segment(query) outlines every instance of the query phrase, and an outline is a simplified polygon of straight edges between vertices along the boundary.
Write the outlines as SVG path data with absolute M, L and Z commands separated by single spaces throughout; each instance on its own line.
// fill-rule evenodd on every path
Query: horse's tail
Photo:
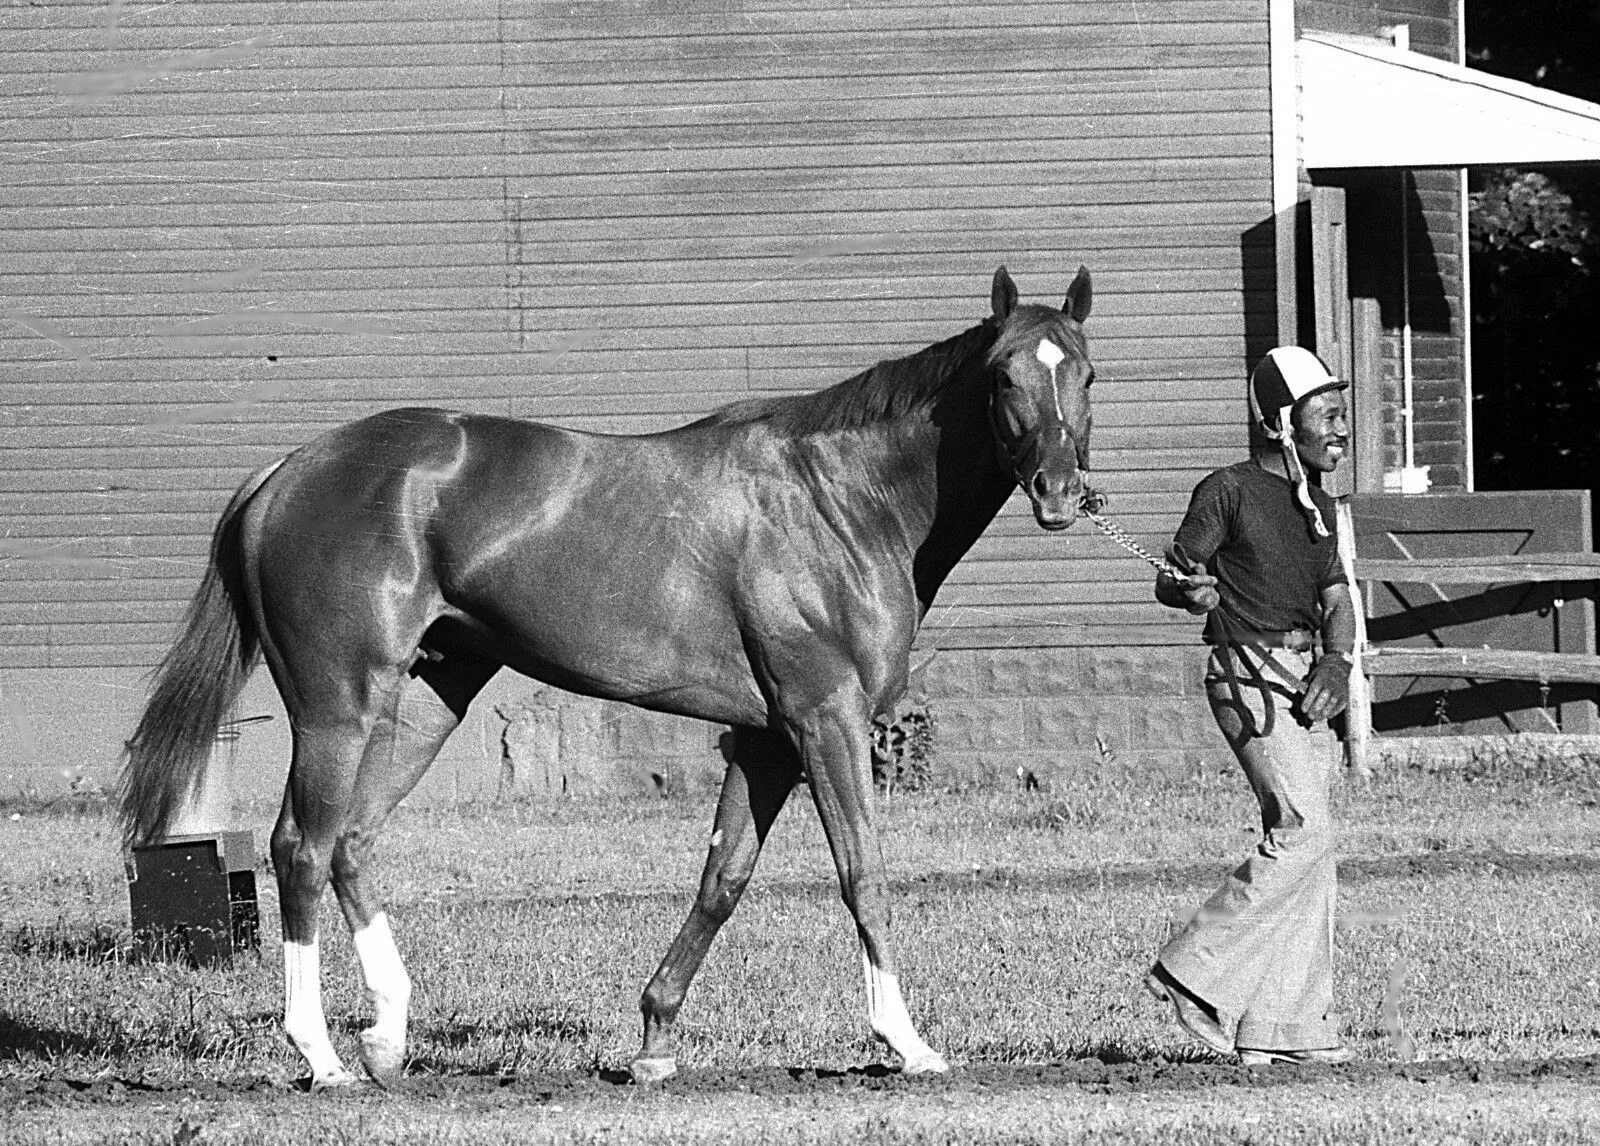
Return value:
M 241 520 L 244 508 L 281 462 L 254 475 L 236 491 L 220 518 L 213 534 L 208 567 L 189 607 L 182 634 L 156 670 L 154 687 L 136 730 L 126 744 L 126 758 L 118 789 L 121 826 L 126 847 L 147 843 L 166 834 L 177 813 L 201 786 L 217 732 L 260 657 L 260 641 L 244 588 Z

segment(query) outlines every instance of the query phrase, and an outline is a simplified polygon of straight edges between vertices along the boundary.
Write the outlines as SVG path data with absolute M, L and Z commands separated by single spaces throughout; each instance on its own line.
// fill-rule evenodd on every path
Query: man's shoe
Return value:
M 1214 1009 L 1195 997 L 1161 964 L 1157 963 L 1143 981 L 1146 991 L 1157 1000 L 1172 1004 L 1176 1023 L 1188 1034 L 1224 1056 L 1234 1052 L 1233 1040 L 1223 1027 Z
M 1256 1066 L 1276 1064 L 1303 1065 L 1334 1065 L 1352 1061 L 1356 1055 L 1350 1048 L 1342 1046 L 1293 1050 L 1273 1050 L 1258 1048 L 1236 1048 L 1241 1065 Z

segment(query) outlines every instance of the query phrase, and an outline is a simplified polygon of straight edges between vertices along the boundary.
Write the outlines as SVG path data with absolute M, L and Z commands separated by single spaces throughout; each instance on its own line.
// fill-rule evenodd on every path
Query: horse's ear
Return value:
M 1005 266 L 1001 265 L 996 270 L 992 284 L 991 299 L 994 316 L 997 320 L 1004 321 L 1014 309 L 1018 300 L 1018 292 Z
M 1086 266 L 1080 265 L 1077 275 L 1068 290 L 1063 308 L 1064 312 L 1076 321 L 1083 322 L 1089 315 L 1092 303 L 1092 289 L 1090 273 Z

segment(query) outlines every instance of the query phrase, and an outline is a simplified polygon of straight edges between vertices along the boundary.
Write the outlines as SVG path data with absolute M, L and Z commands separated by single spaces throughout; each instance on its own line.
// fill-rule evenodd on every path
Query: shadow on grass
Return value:
M 513 1087 L 534 1084 L 540 1080 L 556 1078 L 569 1080 L 576 1077 L 611 1087 L 634 1085 L 634 1081 L 628 1069 L 608 1067 L 593 1064 L 586 1068 L 530 1067 L 516 1061 L 494 1066 L 469 1066 L 436 1055 L 421 1053 L 406 1056 L 404 1069 L 405 1085 L 413 1089 L 449 1085 Z
M 61 922 L 42 927 L 23 923 L 0 942 L 12 956 L 48 961 L 80 962 L 95 966 L 133 966 L 147 964 L 168 964 L 205 972 L 218 972 L 242 968 L 256 972 L 265 964 L 260 946 L 238 951 L 217 962 L 198 960 L 179 937 L 166 942 L 138 942 L 125 927 L 107 924 L 95 924 L 86 928 L 74 929 Z
M 123 929 L 101 924 L 84 931 L 73 931 L 60 924 L 45 928 L 39 928 L 26 924 L 13 931 L 6 942 L 10 952 L 15 956 L 62 961 L 80 961 L 97 965 L 127 963 L 131 953 L 131 939 Z
M 509 1015 L 481 1021 L 452 1019 L 425 1029 L 421 1033 L 423 1039 L 451 1048 L 460 1048 L 483 1036 L 501 1038 L 528 1037 L 559 1042 L 580 1042 L 590 1039 L 594 1030 L 587 1020 L 544 1011 Z
M 58 1028 L 35 1025 L 0 1012 L 0 1061 L 9 1060 L 17 1062 L 34 1059 L 48 1062 L 68 1056 L 79 1056 L 101 1060 L 121 1053 L 126 1049 L 121 1045 L 112 1045 L 105 1040 Z
M 407 1058 L 407 1075 L 462 1079 L 477 1078 L 514 1078 L 526 1072 L 532 1062 L 546 1062 L 553 1057 L 572 1060 L 574 1048 L 582 1048 L 591 1042 L 595 1031 L 588 1020 L 544 1009 L 528 1009 L 476 1019 L 465 1019 L 458 1016 L 416 1029 L 411 1045 L 416 1049 Z M 631 1076 L 624 1070 L 617 1079 L 610 1079 L 596 1057 L 586 1069 L 602 1081 L 631 1082 Z M 351 1020 L 352 1030 L 365 1026 L 364 1021 Z
M 790 1078 L 797 1081 L 808 1080 L 882 1079 L 896 1076 L 901 1072 L 883 1063 L 872 1063 L 867 1065 L 844 1068 L 817 1068 L 795 1067 L 785 1068 Z

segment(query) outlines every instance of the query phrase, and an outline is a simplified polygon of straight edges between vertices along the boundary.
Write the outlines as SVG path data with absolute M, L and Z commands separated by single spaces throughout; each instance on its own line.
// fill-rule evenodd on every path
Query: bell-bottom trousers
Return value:
M 1338 1016 L 1331 1014 L 1334 922 L 1336 890 L 1335 833 L 1328 796 L 1339 747 L 1326 725 L 1310 726 L 1297 712 L 1293 695 L 1311 668 L 1310 654 L 1275 649 L 1264 655 L 1250 649 L 1235 649 L 1239 696 L 1228 684 L 1221 657 L 1230 655 L 1226 649 L 1213 652 L 1206 679 L 1211 711 L 1235 752 L 1260 806 L 1263 836 L 1258 846 L 1160 953 L 1160 962 L 1190 993 L 1215 1008 L 1225 1030 L 1233 1030 L 1236 1047 L 1277 1050 L 1303 1050 L 1338 1046 Z M 1267 736 L 1251 735 L 1263 728 L 1266 717 L 1262 689 L 1251 686 L 1245 658 L 1252 658 L 1272 685 L 1273 721 Z

